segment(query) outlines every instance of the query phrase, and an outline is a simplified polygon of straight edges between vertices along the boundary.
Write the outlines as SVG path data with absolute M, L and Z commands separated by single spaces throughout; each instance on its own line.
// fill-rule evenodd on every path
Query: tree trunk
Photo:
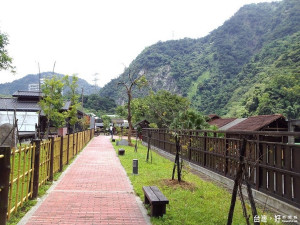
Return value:
M 47 119 L 47 127 L 45 133 L 46 131 L 46 138 L 47 140 L 50 132 L 50 121 L 51 120 Z M 49 116 L 48 117 L 49 119 Z
M 131 140 L 132 128 L 132 120 L 131 122 L 132 117 L 131 112 L 131 108 L 130 108 L 132 96 L 131 95 L 131 90 L 130 88 L 127 92 L 128 96 L 128 119 L 127 117 L 129 126 L 128 133 L 128 145 L 131 146 L 132 146 Z

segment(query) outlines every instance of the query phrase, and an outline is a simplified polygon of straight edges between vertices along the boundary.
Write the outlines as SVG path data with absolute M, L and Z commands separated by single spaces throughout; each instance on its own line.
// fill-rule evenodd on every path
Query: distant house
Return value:
M 129 127 L 128 121 L 124 119 L 120 118 L 112 118 L 111 121 L 113 124 L 115 126 L 127 128 Z
M 264 115 L 252 116 L 248 118 L 216 118 L 207 122 L 211 125 L 216 125 L 220 131 L 227 131 L 238 132 L 234 134 L 227 134 L 227 137 L 239 138 L 239 131 L 250 131 L 248 132 L 256 131 L 288 131 L 288 123 L 283 115 L 279 114 L 272 115 Z M 262 138 L 267 141 L 283 141 L 281 137 L 272 137 L 265 134 Z M 285 136 L 284 141 L 288 141 Z
M 230 131 L 288 131 L 288 123 L 283 115 L 279 114 L 275 114 L 273 115 L 264 115 L 252 116 L 248 118 L 223 118 L 216 116 L 212 118 L 212 119 L 207 122 L 210 123 L 208 124 L 218 126 L 219 130 Z
M 252 116 L 244 120 L 229 128 L 228 131 L 288 131 L 288 123 L 283 115 L 279 114 L 276 114 L 272 115 L 264 115 Z
M 0 124 L 8 123 L 13 124 L 14 120 L 14 114 L 16 111 L 16 119 L 18 120 L 17 125 L 18 123 L 18 129 L 20 136 L 30 136 L 34 135 L 36 125 L 40 124 L 39 123 L 39 115 L 38 113 L 40 109 L 38 102 L 42 96 L 41 92 L 23 91 L 18 91 L 13 94 L 13 97 L 9 98 L 0 98 Z
M 207 122 L 211 125 L 217 126 L 220 129 L 218 130 L 222 130 L 222 126 L 223 127 L 228 124 L 234 121 L 235 120 L 237 119 L 235 118 L 227 118 L 215 117 Z
M 0 98 L 0 125 L 6 123 L 14 124 L 14 114 L 16 114 L 19 136 L 21 138 L 31 138 L 35 137 L 36 126 L 39 126 L 41 132 L 44 132 L 46 128 L 47 120 L 46 116 L 40 111 L 41 109 L 38 103 L 43 96 L 42 92 L 36 91 L 17 91 L 9 98 Z M 66 101 L 61 111 L 67 111 L 71 105 L 71 101 Z M 85 113 L 78 109 L 77 117 L 80 119 L 84 117 Z M 78 130 L 82 129 L 79 124 L 74 127 Z M 69 128 L 69 132 L 70 132 L 72 128 Z M 50 126 L 51 128 L 51 121 Z
M 150 122 L 146 120 L 143 120 L 139 122 L 134 125 L 135 130 L 139 125 L 142 129 L 146 128 L 150 128 L 149 127 Z

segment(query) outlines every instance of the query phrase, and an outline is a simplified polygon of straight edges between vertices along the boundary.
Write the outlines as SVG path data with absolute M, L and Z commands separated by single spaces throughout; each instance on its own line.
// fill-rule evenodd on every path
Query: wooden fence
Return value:
M 249 180 L 253 188 L 266 194 L 300 208 L 300 144 L 292 144 L 288 143 L 289 138 L 293 137 L 299 140 L 300 133 L 292 132 L 236 132 L 187 130 L 175 131 L 163 129 L 143 129 L 143 141 L 147 143 L 149 137 L 152 146 L 172 154 L 176 153 L 174 133 L 176 132 L 180 137 L 181 154 L 182 158 L 193 163 L 234 180 L 238 168 L 239 154 L 242 138 L 247 140 L 245 160 L 249 176 Z
M 1 147 L 0 150 L 0 225 L 6 224 L 6 222 L 12 214 L 17 212 L 17 209 L 30 199 L 38 197 L 38 189 L 48 181 L 53 181 L 53 175 L 58 172 L 62 171 L 64 165 L 69 164 L 69 161 L 91 140 L 94 135 L 94 129 L 85 131 L 60 137 L 52 137 L 47 140 L 34 140 L 33 143 L 27 146 L 21 146 L 18 148 L 13 148 Z

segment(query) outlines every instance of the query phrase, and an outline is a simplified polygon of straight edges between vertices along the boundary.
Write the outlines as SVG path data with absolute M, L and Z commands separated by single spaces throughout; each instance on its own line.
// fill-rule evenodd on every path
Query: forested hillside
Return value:
M 146 76 L 149 83 L 149 88 L 155 91 L 163 89 L 186 96 L 190 99 L 194 107 L 205 114 L 216 113 L 220 115 L 239 116 L 247 116 L 257 114 L 282 113 L 290 118 L 300 118 L 300 112 L 299 94 L 300 90 L 299 59 L 300 34 L 300 0 L 284 0 L 279 2 L 254 4 L 244 6 L 231 18 L 218 28 L 205 37 L 198 39 L 189 39 L 175 40 L 164 42 L 159 42 L 145 49 L 131 64 L 125 72 L 102 88 L 100 92 L 101 96 L 107 96 L 116 99 L 119 104 L 127 100 L 123 89 L 116 84 L 121 80 L 126 80 L 128 71 L 135 71 L 146 70 Z M 135 97 L 144 95 L 148 92 L 144 87 L 143 91 L 135 90 Z
M 12 95 L 15 91 L 22 90 L 28 90 L 28 85 L 31 84 L 38 84 L 39 80 L 39 78 L 38 74 L 29 74 L 24 77 L 9 83 L 0 84 L 0 95 Z M 81 93 L 82 87 L 84 90 L 84 94 L 87 95 L 95 93 L 98 93 L 100 89 L 99 87 L 96 87 L 90 84 L 86 81 L 80 78 L 78 80 L 78 92 Z M 45 72 L 41 73 L 41 78 L 48 78 L 53 76 L 53 72 Z M 55 75 L 61 78 L 65 75 L 55 73 L 55 74 Z

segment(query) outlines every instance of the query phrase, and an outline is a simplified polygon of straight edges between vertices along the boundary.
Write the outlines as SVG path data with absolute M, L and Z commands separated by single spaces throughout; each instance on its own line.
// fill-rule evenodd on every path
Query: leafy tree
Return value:
M 81 126 L 83 130 L 84 130 L 88 129 L 90 125 L 90 121 L 88 116 L 84 116 L 83 118 L 77 120 Z M 74 133 L 74 128 L 73 131 Z M 73 137 L 74 139 L 74 136 Z
M 8 39 L 6 34 L 0 32 L 0 70 L 6 70 L 11 69 L 13 73 L 14 71 L 14 67 L 12 65 L 12 59 L 8 54 L 7 49 L 6 51 L 6 46 L 9 44 Z
M 48 137 L 50 129 L 50 122 L 57 128 L 62 126 L 65 124 L 65 120 L 67 116 L 67 114 L 66 113 L 62 113 L 61 110 L 64 104 L 64 101 L 62 93 L 64 85 L 64 81 L 60 80 L 55 76 L 54 76 L 50 79 L 45 79 L 45 81 L 42 85 L 41 89 L 43 94 L 43 98 L 39 101 L 39 104 L 43 113 L 44 113 L 47 119 L 46 137 Z
M 111 118 L 110 117 L 106 115 L 102 115 L 101 118 L 103 122 L 103 128 L 105 132 L 109 127 L 111 122 Z
M 69 118 L 68 122 L 72 127 L 72 131 L 75 132 L 75 124 L 78 123 L 79 120 L 77 116 L 77 112 L 81 105 L 79 101 L 79 95 L 76 91 L 78 87 L 78 77 L 75 75 L 73 75 L 71 79 L 71 81 L 67 75 L 65 79 L 66 80 L 66 84 L 69 88 L 70 89 L 69 98 L 68 100 L 71 102 L 70 107 L 70 108 L 67 112 L 67 117 Z M 86 118 L 83 118 L 83 123 L 81 124 L 85 124 Z M 83 127 L 85 127 L 84 125 Z
M 182 112 L 186 111 L 190 107 L 190 103 L 188 99 L 184 97 L 169 92 L 164 90 L 161 90 L 156 93 L 152 92 L 147 96 L 142 98 L 136 98 L 132 100 L 131 107 L 132 119 L 133 123 L 139 122 L 144 119 L 146 119 L 156 127 L 162 128 L 170 127 L 170 125 L 173 121 L 175 117 L 176 117 Z M 118 106 L 116 110 L 117 114 L 123 117 L 127 117 L 128 113 L 127 110 L 127 106 Z
M 127 111 L 126 105 L 120 105 L 116 108 L 115 112 L 116 110 L 116 113 L 118 116 L 127 118 L 128 114 L 128 109 Z M 133 113 L 134 113 L 133 109 L 132 112 Z
M 184 112 L 181 112 L 174 120 L 171 125 L 171 128 L 176 129 L 204 129 L 209 127 L 209 124 L 205 121 L 207 121 L 207 118 L 198 112 L 194 111 L 196 110 L 189 109 Z
M 141 71 L 137 76 L 136 74 L 135 79 L 133 76 L 135 75 L 133 71 L 129 70 L 128 73 L 128 80 L 130 81 L 124 82 L 126 81 L 119 82 L 118 85 L 124 86 L 126 90 L 127 98 L 128 96 L 127 105 L 127 112 L 128 110 L 127 118 L 129 126 L 128 133 L 128 144 L 131 145 L 132 145 L 131 140 L 131 135 L 133 127 L 132 124 L 132 123 L 131 102 L 133 98 L 132 93 L 134 87 L 137 86 L 140 88 L 148 83 L 144 75 L 144 71 Z
M 148 110 L 147 115 L 144 116 L 150 121 L 148 122 L 155 123 L 160 128 L 166 128 L 170 126 L 174 119 L 176 117 L 182 112 L 186 111 L 189 108 L 190 104 L 189 100 L 186 98 L 169 92 L 164 90 L 160 90 L 162 91 L 158 91 L 155 95 L 152 91 L 148 97 L 146 97 L 146 100 L 148 104 Z

